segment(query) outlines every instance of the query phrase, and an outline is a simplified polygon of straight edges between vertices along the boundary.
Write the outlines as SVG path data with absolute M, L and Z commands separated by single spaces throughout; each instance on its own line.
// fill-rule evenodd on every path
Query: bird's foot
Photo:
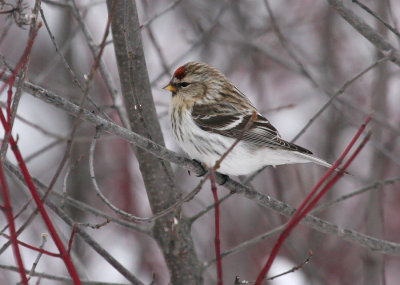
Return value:
M 201 162 L 195 159 L 193 159 L 193 163 L 194 162 L 198 165 L 201 170 L 201 173 L 195 176 L 200 177 L 201 177 L 205 175 L 207 172 L 207 171 Z M 190 169 L 189 171 L 188 169 L 188 174 L 191 175 Z
M 222 181 L 218 181 L 218 182 L 219 185 L 223 185 L 229 180 L 229 176 L 224 174 L 219 173 L 219 175 L 221 178 L 220 180 Z

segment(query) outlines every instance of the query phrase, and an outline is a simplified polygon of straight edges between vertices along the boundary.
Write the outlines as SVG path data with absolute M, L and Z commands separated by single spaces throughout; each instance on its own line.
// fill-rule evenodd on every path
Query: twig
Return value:
M 374 183 L 373 184 L 352 192 L 341 196 L 331 201 L 322 204 L 313 210 L 311 213 L 318 212 L 337 203 L 344 201 L 348 199 L 357 195 L 359 195 L 366 192 L 367 191 L 374 190 L 381 187 L 385 185 L 389 185 L 397 183 L 400 181 L 400 178 L 394 178 L 392 179 L 387 179 L 382 181 L 378 181 Z
M 391 61 L 400 67 L 400 52 L 396 49 L 385 39 L 370 26 L 362 19 L 358 16 L 351 10 L 345 7 L 342 0 L 327 0 L 330 6 L 338 12 L 345 21 L 346 21 L 363 36 L 373 44 L 384 56 L 388 56 L 390 61 Z
M 292 49 L 291 48 L 288 42 L 282 33 L 271 9 L 268 0 L 264 0 L 264 3 L 268 12 L 272 25 L 273 28 L 278 39 L 283 47 L 294 61 L 299 68 L 301 73 L 305 75 L 315 86 L 319 87 L 318 83 L 314 80 L 303 64 Z
M 132 215 L 113 205 L 104 195 L 101 191 L 97 183 L 94 168 L 94 152 L 96 145 L 97 140 L 100 134 L 100 128 L 96 128 L 96 133 L 92 141 L 89 152 L 89 169 L 92 183 L 97 194 L 104 203 L 111 209 L 118 214 L 123 216 L 134 222 L 150 222 L 162 217 L 175 210 L 179 207 L 184 203 L 191 200 L 201 190 L 202 186 L 211 174 L 207 173 L 195 188 L 188 194 L 184 197 L 178 200 L 171 206 L 161 211 L 150 217 L 143 218 Z
M 400 34 L 396 28 L 394 27 L 393 27 L 387 23 L 380 17 L 369 8 L 365 5 L 357 0 L 352 0 L 353 3 L 355 3 L 368 13 L 378 20 L 380 22 L 393 33 L 398 37 L 400 38 Z
M 112 17 L 112 13 L 111 13 L 108 21 L 104 37 L 103 38 L 102 47 L 99 52 L 98 57 L 96 58 L 85 86 L 85 92 L 80 105 L 78 113 L 77 119 L 71 132 L 71 138 L 67 145 L 67 149 L 64 154 L 64 156 L 52 179 L 46 192 L 43 197 L 43 201 L 45 200 L 53 187 L 69 155 L 72 145 L 73 138 L 78 126 L 79 118 L 83 111 L 82 107 L 88 94 L 90 83 L 91 82 L 98 65 L 98 62 L 101 57 L 104 46 L 104 44 L 108 34 L 110 24 L 110 20 Z M 55 240 L 56 246 L 60 248 L 61 256 L 63 258 L 70 273 L 72 278 L 79 284 L 79 278 L 71 261 L 69 255 L 63 254 L 63 252 L 65 249 L 62 244 L 61 240 Z M 53 239 L 60 239 L 47 216 L 47 214 L 43 208 L 38 207 L 38 209 L 31 215 L 35 215 L 39 211 L 40 211 L 52 235 Z M 31 191 L 32 195 L 38 195 L 32 193 L 36 191 L 34 184 L 27 181 L 29 188 Z M 28 172 L 22 169 L 26 179 L 31 178 Z M 35 202 L 39 203 L 43 206 L 42 202 L 38 197 L 34 196 Z M 15 75 L 18 70 L 22 66 L 21 61 L 17 66 L 17 67 L 14 71 Z M 21 160 L 24 166 L 26 167 L 21 155 L 20 159 L 17 158 L 17 160 Z M 6 128 L 4 125 L 3 118 L 2 120 L 3 125 L 5 129 Z M 27 46 L 30 47 L 33 45 L 31 44 Z M 30 217 L 29 222 L 33 219 Z M 28 221 L 23 225 L 26 226 Z M 17 155 L 20 155 L 19 151 Z
M 102 211 L 98 210 L 93 207 L 82 202 L 74 199 L 70 197 L 66 197 L 66 203 L 81 211 L 91 213 L 96 216 L 111 220 L 113 222 L 123 226 L 127 228 L 132 229 L 144 234 L 149 235 L 150 233 L 150 229 L 143 229 L 127 221 L 110 216 L 106 214 Z M 9 172 L 16 176 L 19 180 L 23 179 L 22 175 L 17 168 L 7 161 L 5 161 L 5 166 Z M 48 189 L 48 187 L 36 179 L 34 179 L 35 186 L 43 193 Z M 50 194 L 60 200 L 64 197 L 57 191 L 55 191 Z M 30 222 L 31 216 L 24 223 L 17 232 L 17 236 L 21 232 L 24 227 Z M 0 256 L 4 251 L 4 246 L 0 250 Z
M 189 218 L 189 222 L 192 223 L 196 221 L 199 218 L 211 210 L 215 208 L 216 203 L 214 203 L 208 206 L 204 209 L 193 216 Z M 220 204 L 224 201 L 230 197 L 235 193 L 231 192 L 229 193 L 220 199 L 218 201 L 219 205 Z
M 308 252 L 308 257 L 300 264 L 296 266 L 289 270 L 277 275 L 268 278 L 265 280 L 272 280 L 287 274 L 292 273 L 300 269 L 309 262 L 312 256 L 313 256 L 313 253 L 310 249 Z
M 150 39 L 153 44 L 153 45 L 157 52 L 161 65 L 163 68 L 165 73 L 171 76 L 171 72 L 168 67 L 166 59 L 160 46 L 155 37 L 151 27 L 149 26 L 148 26 L 151 22 L 147 24 L 147 31 Z M 148 0 L 144 1 L 143 2 L 143 6 L 146 14 L 148 14 L 149 6 Z M 175 4 L 176 6 L 181 0 L 176 0 L 171 6 Z M 144 26 L 142 25 L 139 27 L 143 28 Z M 173 8 L 172 6 L 171 9 Z
M 27 208 L 31 202 L 32 200 L 32 198 L 30 197 L 21 208 L 14 216 L 13 219 L 16 220 Z M 4 233 L 4 232 L 8 227 L 9 225 L 8 224 L 4 226 L 3 229 L 0 230 L 0 234 Z M 18 232 L 17 235 L 18 237 Z M 1 256 L 1 252 L 0 254 Z
M 80 123 L 80 118 L 84 111 L 83 107 L 89 94 L 89 90 L 96 71 L 98 67 L 103 53 L 106 40 L 108 36 L 114 9 L 113 9 L 109 16 L 98 55 L 95 59 L 85 84 L 82 97 L 79 106 L 79 110 L 77 115 L 74 121 L 72 129 L 70 134 L 70 138 L 67 143 L 66 149 L 60 163 L 55 172 L 47 190 L 43 198 L 45 200 L 51 191 L 67 161 L 69 157 L 72 150 L 72 147 L 76 132 Z M 113 6 L 115 8 L 116 1 Z
M 101 58 L 100 58 L 98 63 L 98 67 L 101 75 L 112 98 L 117 110 L 121 120 L 128 129 L 129 127 L 129 121 L 126 116 L 126 112 L 125 112 L 124 108 L 117 104 L 119 96 L 119 92 L 112 79 L 111 73 L 107 70 L 106 66 Z M 89 29 L 83 20 L 82 16 L 80 14 L 79 9 L 77 5 L 75 0 L 73 0 L 70 2 L 72 10 L 72 14 L 77 21 L 85 37 L 87 43 L 94 58 L 98 57 L 98 47 L 95 43 Z M 106 40 L 102 46 L 106 46 L 107 42 Z
M 240 135 L 234 142 L 225 152 L 215 163 L 212 169 L 209 170 L 211 184 L 211 188 L 215 204 L 215 215 L 214 213 L 215 221 L 215 247 L 217 267 L 217 273 L 218 285 L 223 285 L 222 261 L 221 257 L 220 240 L 220 221 L 219 206 L 219 202 L 217 190 L 216 181 L 214 173 L 220 166 L 222 162 L 241 140 L 245 134 L 257 118 L 257 112 L 253 111 L 251 116 L 242 131 Z
M 72 247 L 73 241 L 78 225 L 76 222 L 72 227 L 72 229 L 68 244 L 68 249 L 67 247 L 68 254 L 70 254 Z
M 179 165 L 181 167 L 197 174 L 203 173 L 202 167 L 190 160 L 151 141 L 112 122 L 110 122 L 90 112 L 85 110 L 81 118 L 95 125 L 102 125 L 102 129 L 107 132 L 115 135 L 149 152 L 158 157 Z M 396 255 L 400 254 L 400 245 L 396 243 L 376 238 L 362 234 L 356 231 L 345 229 L 321 219 L 308 215 L 302 222 L 318 231 L 328 234 L 337 236 L 351 242 L 370 249 L 392 255 Z M 289 216 L 293 215 L 294 209 L 288 205 L 251 189 L 235 181 L 228 178 L 224 186 L 234 193 L 240 194 L 251 200 L 263 206 L 278 212 L 282 215 Z M 65 111 L 75 116 L 79 110 L 78 106 L 46 89 L 25 81 L 25 91 L 37 98 Z M 400 131 L 386 124 L 382 126 L 390 128 L 393 132 L 400 133 Z M 374 116 L 372 120 L 384 123 L 379 117 Z M 6 72 L 4 81 L 11 76 Z M 355 105 L 351 107 L 357 108 Z M 363 113 L 367 111 L 360 111 Z
M 139 27 L 139 29 L 141 29 L 149 25 L 155 20 L 160 17 L 164 14 L 170 10 L 171 10 L 181 2 L 183 1 L 181 0 L 176 0 L 172 2 L 166 7 L 161 11 L 157 13 L 153 16 L 147 20 L 142 24 Z
M 384 57 L 377 60 L 352 78 L 344 83 L 333 95 L 329 97 L 329 99 L 313 116 L 307 123 L 296 135 L 291 141 L 293 143 L 301 136 L 322 113 L 325 110 L 329 107 L 338 96 L 344 93 L 346 89 L 358 79 L 368 72 L 369 71 L 377 66 L 382 63 L 388 61 L 388 57 Z
M 44 253 L 40 251 L 34 262 L 30 271 L 29 270 L 29 275 L 28 280 L 35 274 L 35 270 L 38 264 L 40 259 L 43 254 Z M 47 240 L 48 235 L 46 233 L 42 233 L 41 238 L 42 236 L 42 242 L 40 246 L 38 247 L 41 249 L 43 249 L 45 244 Z
M 32 196 L 45 223 L 48 228 L 66 266 L 72 278 L 76 283 L 76 284 L 80 284 L 79 278 L 75 268 L 69 256 L 66 252 L 62 242 L 53 225 L 36 190 L 29 172 L 24 161 L 22 156 L 14 139 L 11 133 L 11 127 L 7 121 L 5 117 L 1 108 L 0 109 L 0 119 L 6 134 L 9 136 L 8 141 L 10 144 L 15 157 L 18 162 Z M 7 80 L 7 84 L 13 81 L 17 73 L 24 65 L 24 63 L 27 59 L 26 54 L 29 54 L 32 48 L 35 37 L 37 33 L 37 29 L 29 39 L 28 44 L 26 50 L 27 51 L 17 65 L 10 79 L 12 80 Z M 41 26 L 39 24 L 38 28 Z
M 210 173 L 211 188 L 215 204 L 215 212 L 214 216 L 215 226 L 215 240 L 214 238 L 215 249 L 217 268 L 217 284 L 219 285 L 223 285 L 222 259 L 221 258 L 220 236 L 220 220 L 219 203 L 217 189 L 216 182 L 213 169 L 210 169 L 209 173 Z M 216 164 L 214 167 L 218 164 L 216 162 Z
M 37 35 L 38 31 L 41 27 L 41 23 L 37 23 L 38 14 L 41 2 L 40 0 L 35 0 L 35 4 L 32 13 L 33 17 L 30 24 L 28 42 L 24 52 L 13 73 L 13 76 L 9 82 L 9 86 L 7 102 L 7 119 L 11 131 L 13 128 L 14 122 L 17 111 L 22 93 L 24 83 L 31 53 L 34 41 Z M 8 136 L 11 134 L 5 134 L 4 142 L 1 146 L 0 151 L 0 157 L 3 161 L 7 151 L 8 145 Z M 16 85 L 16 91 L 13 97 L 12 88 L 15 78 L 19 72 L 18 81 Z M 5 84 L 1 89 L 6 86 Z M 2 92 L 0 90 L 0 95 Z
M 63 138 L 62 136 L 55 133 L 49 131 L 38 124 L 36 124 L 21 116 L 17 114 L 16 113 L 16 118 L 27 125 L 33 128 L 47 136 L 59 139 Z M 7 108 L 6 104 L 2 102 L 0 102 L 1 107 L 3 108 Z
M 52 252 L 45 250 L 42 248 L 36 247 L 25 242 L 18 240 L 17 239 L 17 243 L 22 246 L 29 249 L 45 254 L 52 257 L 60 257 L 62 256 L 58 253 Z M 10 239 L 12 238 L 8 235 L 3 233 L 3 234 L 0 235 L 6 238 Z
M 19 249 L 16 232 L 15 225 L 9 193 L 7 182 L 6 182 L 3 170 L 3 164 L 0 160 L 0 182 L 1 188 L 4 204 L 1 208 L 5 215 L 7 219 L 10 233 L 10 240 L 12 245 L 14 257 L 16 262 L 18 266 L 22 284 L 26 285 L 28 284 L 28 280 L 24 272 L 24 266 L 21 254 Z
M 61 276 L 53 275 L 46 272 L 35 272 L 30 276 L 35 277 L 39 277 L 51 280 L 64 281 L 70 283 L 74 282 L 73 281 L 73 280 L 69 278 Z M 101 285 L 99 284 L 106 285 L 129 285 L 132 283 L 126 284 L 128 283 L 120 283 L 108 282 L 100 281 L 102 282 L 96 281 L 88 281 L 82 280 L 82 284 L 85 285 Z M 0 264 L 0 268 L 4 270 L 14 271 L 18 272 L 18 268 L 14 266 L 12 266 Z M 29 273 L 28 269 L 23 270 L 27 273 Z
M 48 24 L 46 18 L 42 9 L 40 9 L 40 13 L 52 43 L 57 53 L 61 59 L 63 64 L 71 78 L 73 83 L 74 84 L 80 89 L 83 94 L 85 92 L 85 88 L 81 83 L 64 56 L 61 51 L 59 47 L 53 34 L 52 33 Z M 105 118 L 110 119 L 108 115 L 102 111 L 100 107 L 91 99 L 89 95 L 87 95 L 87 99 L 94 107 L 98 112 L 102 114 Z
M 142 285 L 144 284 L 139 280 L 128 270 L 117 260 L 110 254 L 99 244 L 88 235 L 84 230 L 79 227 L 78 226 L 76 231 L 79 236 L 102 257 L 123 276 L 133 284 Z M 54 211 L 65 223 L 71 227 L 73 227 L 76 223 L 68 216 L 65 213 L 60 207 L 49 200 L 47 200 L 46 203 L 50 209 Z M 16 176 L 19 180 L 26 183 L 22 174 L 22 173 L 10 164 L 5 164 L 10 172 Z M 42 185 L 41 189 L 43 190 L 41 194 L 43 197 L 45 190 L 48 188 Z
M 112 220 L 109 218 L 108 218 L 103 222 L 98 224 L 84 223 L 78 223 L 78 225 L 92 228 L 93 229 L 99 229 L 109 224 Z
M 309 250 L 308 253 L 308 257 L 300 264 L 284 272 L 271 277 L 264 279 L 267 280 L 273 280 L 280 277 L 296 271 L 300 269 L 306 265 L 310 261 L 313 254 L 311 250 Z M 247 284 L 253 284 L 257 281 L 249 281 L 243 280 L 241 281 L 239 276 L 236 276 L 234 285 Z
M 381 181 L 376 182 L 368 186 L 364 187 L 360 189 L 339 197 L 331 201 L 322 204 L 311 211 L 312 214 L 319 212 L 333 205 L 344 201 L 355 196 L 366 192 L 367 191 L 374 190 L 381 186 L 394 184 L 400 182 L 400 178 L 394 178 L 392 179 L 388 179 Z M 222 258 L 223 258 L 229 255 L 236 253 L 245 249 L 265 239 L 273 234 L 280 232 L 286 225 L 281 225 L 267 232 L 255 237 L 240 244 L 220 254 Z M 215 258 L 208 261 L 203 264 L 204 269 L 216 262 Z M 220 200 L 220 204 L 228 195 L 230 197 L 233 193 L 230 193 Z M 214 206 L 214 204 L 209 206 L 206 210 L 212 209 Z M 203 214 L 205 210 L 200 213 Z
M 72 80 L 72 81 L 81 91 L 85 91 L 83 86 L 74 72 L 66 59 L 62 53 L 50 28 L 48 24 L 42 8 L 40 8 L 41 19 L 42 18 L 48 34 L 53 45 L 57 53 L 61 59 Z
M 175 59 L 169 66 L 168 70 L 175 66 L 185 58 L 194 50 L 199 46 L 204 43 L 204 39 L 213 31 L 219 22 L 223 13 L 230 4 L 232 2 L 225 0 L 218 12 L 217 12 L 215 17 L 212 19 L 210 27 L 202 33 L 200 37 L 198 37 L 186 51 L 180 54 L 180 56 Z M 155 77 L 155 79 L 151 81 L 151 86 L 155 86 L 159 80 L 163 78 L 166 74 L 163 70 L 159 75 Z
M 329 177 L 340 164 L 348 153 L 364 130 L 371 118 L 367 117 L 365 123 L 360 127 L 358 131 L 337 161 L 333 165 L 315 186 L 311 192 L 307 196 L 288 222 L 285 228 L 279 237 L 271 252 L 269 257 L 265 265 L 256 279 L 256 285 L 260 285 L 265 278 L 280 248 L 285 240 L 293 229 L 300 221 L 322 197 L 342 176 L 349 165 L 358 154 L 370 137 L 367 136 L 347 162 L 332 179 L 326 182 Z M 325 181 L 326 183 L 322 190 L 313 198 L 313 197 Z
M 244 249 L 261 241 L 264 240 L 272 235 L 277 233 L 281 231 L 285 226 L 286 225 L 281 225 L 267 232 L 257 236 L 242 243 L 222 253 L 221 254 L 221 258 L 225 257 L 243 250 Z M 202 264 L 202 270 L 204 270 L 211 265 L 216 262 L 216 258 L 214 258 Z

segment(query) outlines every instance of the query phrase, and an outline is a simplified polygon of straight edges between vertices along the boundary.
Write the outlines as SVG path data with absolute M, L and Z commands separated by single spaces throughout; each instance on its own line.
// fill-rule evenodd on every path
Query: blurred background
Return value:
M 367 186 L 376 185 L 369 190 L 319 211 L 315 215 L 341 227 L 393 242 L 400 242 L 400 222 L 398 215 L 400 200 L 396 178 L 400 177 L 400 150 L 399 146 L 400 122 L 400 75 L 398 66 L 385 60 L 373 45 L 347 23 L 323 0 L 290 1 L 286 0 L 201 1 L 187 0 L 164 1 L 158 0 L 137 0 L 145 55 L 152 92 L 167 148 L 183 154 L 172 138 L 168 114 L 170 94 L 161 89 L 180 65 L 193 60 L 206 62 L 222 71 L 258 108 L 280 132 L 282 137 L 310 149 L 316 155 L 330 162 L 335 162 L 369 113 L 373 112 L 373 120 L 369 127 L 373 132 L 372 139 L 350 167 L 351 176 L 346 176 L 328 192 L 321 203 L 330 201 Z M 83 85 L 93 63 L 93 49 L 97 50 L 103 36 L 108 14 L 105 1 L 43 1 L 41 5 L 44 17 L 57 45 L 58 53 L 45 25 L 40 29 L 33 47 L 26 79 L 78 104 L 83 93 L 73 77 Z M 310 262 L 294 273 L 272 280 L 269 284 L 396 284 L 400 278 L 400 261 L 398 257 L 375 252 L 332 235 L 323 234 L 300 224 L 289 237 L 273 267 L 270 276 L 284 272 L 306 261 L 309 249 L 314 252 Z M 32 175 L 48 186 L 64 153 L 74 120 L 66 112 L 23 93 L 13 131 Z M 94 166 L 99 186 L 108 199 L 119 208 L 138 216 L 150 216 L 151 211 L 137 161 L 128 143 L 105 133 L 99 140 L 95 151 Z M 137 229 L 112 222 L 98 229 L 86 228 L 89 234 L 143 282 L 149 285 L 155 273 L 157 284 L 168 284 L 168 270 L 158 246 L 146 232 L 152 224 L 133 224 Z M 286 218 L 238 195 L 233 195 L 221 204 L 221 239 L 222 253 L 287 222 Z M 79 126 L 71 155 L 53 190 L 82 202 L 108 215 L 118 217 L 96 195 L 91 182 L 88 165 L 89 149 L 96 127 L 83 121 Z M 255 190 L 297 207 L 327 169 L 308 164 L 268 167 L 249 183 Z M 9 1 L 0 1 L 1 12 L 8 11 L 16 6 L 21 10 L 0 14 L 0 69 L 16 65 L 26 46 L 29 28 L 27 22 L 35 1 Z M 276 234 L 234 252 L 223 258 L 225 284 L 232 284 L 238 274 L 242 280 L 255 280 L 277 238 Z M 118 110 L 122 103 L 119 87 L 119 80 L 111 34 L 102 59 L 116 89 L 116 100 L 111 96 L 110 87 L 97 72 L 89 96 L 99 109 L 117 123 L 123 125 Z M 81 240 L 75 239 L 72 256 L 83 279 L 115 283 L 127 283 L 126 279 Z M 216 284 L 214 241 L 214 213 L 211 209 L 193 223 L 192 234 L 199 260 L 207 265 L 204 270 L 204 284 Z M 374 13 L 397 30 L 400 13 L 400 2 L 395 0 L 373 1 L 363 1 Z M 11 247 L 3 247 L 9 239 L 0 237 L 0 284 L 15 284 L 20 276 L 5 265 L 15 266 Z M 400 38 L 355 3 L 346 0 L 346 5 L 399 49 Z M 77 223 L 102 224 L 106 219 L 58 198 L 57 202 Z M 183 213 L 190 218 L 214 203 L 208 182 L 195 198 L 183 206 Z M 39 247 L 47 230 L 40 217 L 36 217 L 20 235 L 20 240 Z M 14 212 L 20 211 L 29 200 L 29 191 L 11 175 L 7 175 Z M 59 258 L 43 256 L 35 270 L 57 276 L 68 276 L 63 263 Z M 183 193 L 189 193 L 200 180 L 174 164 L 176 183 Z M 50 215 L 66 242 L 72 229 L 55 215 Z M 30 269 L 36 258 L 37 252 L 21 248 L 25 265 Z M 17 228 L 27 220 L 35 208 L 31 202 L 16 220 Z M 41 278 L 39 284 L 63 284 L 67 282 Z M 320 115 L 316 115 L 329 98 L 340 93 Z M 52 251 L 57 250 L 49 237 L 43 248 Z M 218 189 L 221 197 L 229 193 L 222 185 Z M 8 224 L 3 214 L 0 220 L 1 229 Z M 6 102 L 6 90 L 0 97 L 2 103 Z M 6 158 L 15 163 L 10 150 Z M 32 284 L 40 279 L 32 277 Z

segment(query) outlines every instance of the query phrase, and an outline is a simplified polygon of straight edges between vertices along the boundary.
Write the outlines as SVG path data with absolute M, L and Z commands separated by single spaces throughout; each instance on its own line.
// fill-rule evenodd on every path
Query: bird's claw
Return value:
M 199 174 L 195 176 L 200 177 L 201 177 L 205 175 L 207 172 L 207 171 L 202 164 L 202 163 L 195 159 L 193 159 L 193 163 L 194 162 L 198 165 L 202 172 Z M 190 176 L 190 171 L 188 171 L 188 172 Z
M 208 172 L 203 164 L 199 161 L 195 159 L 193 159 L 193 163 L 194 162 L 201 168 L 202 172 L 199 174 L 195 176 L 200 177 L 201 177 L 205 175 Z M 219 185 L 223 185 L 229 180 L 229 176 L 224 174 L 218 173 L 217 173 L 219 177 L 218 182 Z M 190 169 L 189 171 L 188 169 L 188 174 L 191 175 Z
M 229 180 L 229 176 L 224 174 L 219 173 L 219 177 L 220 176 L 222 181 L 217 184 L 222 185 L 223 185 Z

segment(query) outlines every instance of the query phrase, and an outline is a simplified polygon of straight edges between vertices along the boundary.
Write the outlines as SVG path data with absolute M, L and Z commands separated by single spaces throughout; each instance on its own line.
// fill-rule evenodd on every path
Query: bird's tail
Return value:
M 296 156 L 297 155 L 302 158 L 309 161 L 322 166 L 329 168 L 331 168 L 333 165 L 320 158 L 316 157 L 312 155 L 298 152 L 296 152 Z M 340 171 L 340 168 L 337 168 L 336 171 Z M 344 172 L 347 174 L 348 174 L 348 172 Z
M 300 157 L 309 161 L 325 167 L 330 168 L 333 166 L 333 165 L 320 158 L 316 157 L 312 155 L 298 152 L 295 153 Z M 337 172 L 338 172 L 342 169 L 339 167 L 334 170 Z M 344 171 L 345 174 L 350 175 L 351 175 L 348 171 Z

